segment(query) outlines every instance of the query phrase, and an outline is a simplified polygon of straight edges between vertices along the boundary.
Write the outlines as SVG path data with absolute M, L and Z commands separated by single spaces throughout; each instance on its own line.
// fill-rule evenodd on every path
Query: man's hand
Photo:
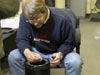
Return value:
M 38 54 L 34 52 L 29 50 L 30 49 L 25 49 L 24 52 L 25 57 L 26 57 L 28 62 L 37 62 L 42 61 L 42 57 Z
M 52 60 L 50 62 L 50 66 L 55 66 L 59 64 L 61 59 L 62 59 L 62 53 L 60 52 L 56 53 L 55 52 L 52 56 Z

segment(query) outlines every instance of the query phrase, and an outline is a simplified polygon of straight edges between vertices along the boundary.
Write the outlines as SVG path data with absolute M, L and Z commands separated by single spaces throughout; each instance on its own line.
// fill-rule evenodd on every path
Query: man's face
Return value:
M 41 28 L 42 27 L 44 23 L 46 18 L 46 14 L 44 13 L 40 13 L 36 16 L 32 16 L 31 14 L 27 16 L 28 22 L 33 25 L 37 28 Z
M 29 23 L 33 25 L 37 28 L 41 28 L 43 25 L 47 16 L 46 12 L 46 8 L 43 1 L 41 0 L 34 0 L 30 2 L 27 2 L 24 8 L 24 13 Z

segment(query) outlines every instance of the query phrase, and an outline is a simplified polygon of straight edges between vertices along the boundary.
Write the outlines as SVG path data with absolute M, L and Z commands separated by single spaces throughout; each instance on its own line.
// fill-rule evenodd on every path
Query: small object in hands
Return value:
M 52 60 L 53 59 L 56 57 L 52 56 Z

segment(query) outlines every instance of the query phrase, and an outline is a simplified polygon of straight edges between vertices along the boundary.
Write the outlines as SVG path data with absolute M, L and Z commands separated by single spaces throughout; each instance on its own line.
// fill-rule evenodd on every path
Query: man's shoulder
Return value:
M 21 18 L 25 18 L 24 14 L 22 12 L 20 15 Z
M 51 12 L 51 13 L 61 16 L 64 18 L 68 19 L 66 20 L 70 19 L 73 20 L 71 19 L 76 19 L 77 18 L 73 11 L 71 9 L 67 8 L 59 8 L 51 7 L 49 8 Z
M 53 7 L 49 7 L 50 10 L 53 14 L 58 14 L 62 12 L 62 9 Z M 58 12 L 59 13 L 57 13 L 57 12 Z
M 69 12 L 69 9 L 64 8 L 59 8 L 51 7 L 49 8 L 51 12 L 51 14 L 55 15 L 65 18 L 67 18 L 69 14 L 68 10 Z
M 24 14 L 22 12 L 20 15 L 20 20 L 23 21 L 27 22 L 27 20 Z

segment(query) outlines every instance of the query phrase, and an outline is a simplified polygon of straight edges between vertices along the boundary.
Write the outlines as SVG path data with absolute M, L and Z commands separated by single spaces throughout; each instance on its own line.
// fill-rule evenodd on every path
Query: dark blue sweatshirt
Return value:
M 23 14 L 20 15 L 20 19 L 19 28 L 17 32 L 16 41 L 18 49 L 23 53 L 23 52 L 25 49 L 26 48 L 30 48 L 28 49 L 32 50 L 32 47 L 38 48 L 36 49 L 42 53 L 47 54 L 49 54 L 57 52 L 62 52 L 64 56 L 70 52 L 73 51 L 74 45 L 74 39 L 73 28 L 71 24 L 72 24 L 69 18 L 70 17 L 65 16 L 62 10 L 61 9 L 53 8 L 49 8 L 50 10 L 50 16 L 48 20 L 42 27 L 38 29 L 33 26 L 35 25 L 31 25 L 28 21 L 27 23 L 27 20 Z

